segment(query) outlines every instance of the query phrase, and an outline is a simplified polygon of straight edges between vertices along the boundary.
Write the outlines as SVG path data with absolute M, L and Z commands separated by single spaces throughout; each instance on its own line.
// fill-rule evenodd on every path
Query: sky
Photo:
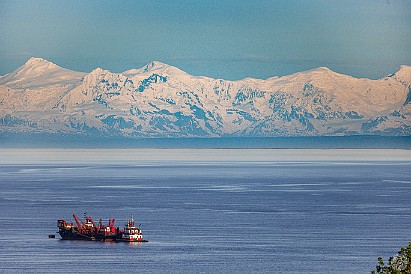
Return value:
M 0 76 L 10 72 L 22 65 L 31 57 L 42 57 L 63 67 L 78 71 L 88 72 L 98 67 L 118 72 L 141 67 L 151 61 L 156 60 L 175 66 L 191 74 L 234 80 L 251 77 L 264 79 L 273 76 L 281 76 L 322 66 L 326 66 L 335 71 L 353 76 L 376 79 L 396 71 L 402 64 L 411 65 L 411 1 L 407 0 L 260 0 L 256 1 L 246 0 L 150 0 L 96 1 L 72 0 L 68 1 L 48 0 L 0 0 Z

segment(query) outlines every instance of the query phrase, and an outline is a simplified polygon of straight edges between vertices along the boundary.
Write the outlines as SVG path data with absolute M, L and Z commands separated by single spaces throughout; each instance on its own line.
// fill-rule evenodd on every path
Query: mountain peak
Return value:
M 112 74 L 109 70 L 105 70 L 99 67 L 93 70 L 89 73 L 84 76 L 83 81 L 89 85 L 96 85 L 100 80 L 106 78 L 104 77 L 112 75 Z
M 18 68 L 13 72 L 6 75 L 1 79 L 0 84 L 6 84 L 6 85 L 18 88 L 27 88 L 36 87 L 53 84 L 63 84 L 79 80 L 84 74 L 84 73 L 72 71 L 61 67 L 45 59 L 41 58 L 31 57 L 25 64 Z
M 110 72 L 110 71 L 102 69 L 103 68 L 98 67 L 96 68 L 89 73 L 90 74 L 94 75 L 99 74 L 105 73 L 105 74 Z
M 307 71 L 310 72 L 317 72 L 332 73 L 336 73 L 329 68 L 327 67 L 322 66 L 324 67 L 320 67 L 310 70 Z
M 123 74 L 127 76 L 131 76 L 157 70 L 164 70 L 169 67 L 171 67 L 170 65 L 163 63 L 159 61 L 152 61 L 150 62 L 144 66 L 138 69 L 134 68 L 131 69 L 123 72 Z
M 393 75 L 396 79 L 402 82 L 404 82 L 410 84 L 411 84 L 411 66 L 403 65 L 402 65 L 398 71 Z
M 299 78 L 305 78 L 309 79 L 316 78 L 322 78 L 325 76 L 330 76 L 336 74 L 338 74 L 327 67 L 318 67 L 316 68 L 304 71 L 281 77 L 282 78 L 290 79 Z
M 32 63 L 46 61 L 48 60 L 38 57 L 32 57 L 25 63 Z
M 411 85 L 411 66 L 405 65 L 401 65 L 398 71 L 395 72 L 386 76 L 385 79 L 391 78 L 405 85 Z
M 152 61 L 150 62 L 145 66 L 143 68 L 145 72 L 153 70 L 162 69 L 167 67 L 171 67 L 167 64 L 163 63 L 159 61 Z
M 152 61 L 147 64 L 139 69 L 135 69 L 135 68 L 123 72 L 123 74 L 129 77 L 135 76 L 135 75 L 139 74 L 150 73 L 154 73 L 172 75 L 185 75 L 186 73 L 178 68 L 164 63 L 159 61 Z
M 37 72 L 41 72 L 44 70 L 55 68 L 60 68 L 57 65 L 43 58 L 32 57 L 20 68 L 24 68 L 33 69 L 37 71 Z

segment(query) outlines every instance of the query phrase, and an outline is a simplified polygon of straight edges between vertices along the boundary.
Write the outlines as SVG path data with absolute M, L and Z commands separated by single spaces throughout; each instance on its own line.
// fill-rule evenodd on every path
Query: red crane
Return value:
M 78 218 L 74 213 L 73 216 L 77 225 L 79 229 L 82 228 L 82 224 L 80 222 Z

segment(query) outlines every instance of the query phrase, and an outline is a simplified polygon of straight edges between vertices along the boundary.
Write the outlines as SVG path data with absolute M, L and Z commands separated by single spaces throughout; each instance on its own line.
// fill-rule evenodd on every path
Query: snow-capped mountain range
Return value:
M 403 66 L 395 73 L 377 80 L 355 78 L 334 72 L 324 67 L 280 77 L 272 77 L 264 80 L 251 78 L 234 81 L 191 75 L 175 67 L 155 61 L 139 69 L 131 69 L 121 73 L 115 73 L 99 68 L 87 73 L 71 71 L 41 58 L 31 58 L 24 65 L 13 72 L 0 77 L 0 132 L 53 133 L 140 137 L 207 137 L 230 136 L 307 136 L 368 134 L 389 135 L 411 135 L 411 66 Z

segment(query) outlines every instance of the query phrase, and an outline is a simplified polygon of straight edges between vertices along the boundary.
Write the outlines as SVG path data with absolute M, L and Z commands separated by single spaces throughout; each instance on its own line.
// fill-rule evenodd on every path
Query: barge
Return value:
M 141 228 L 135 226 L 135 222 L 132 215 L 131 219 L 127 220 L 124 229 L 120 229 L 119 227 L 114 225 L 116 219 L 111 218 L 106 226 L 103 223 L 101 218 L 97 224 L 95 223 L 91 216 L 84 215 L 84 220 L 80 220 L 74 213 L 73 216 L 76 224 L 70 223 L 63 219 L 58 220 L 57 225 L 59 229 L 58 232 L 63 240 L 78 240 L 101 241 L 131 242 L 149 242 L 143 239 Z

